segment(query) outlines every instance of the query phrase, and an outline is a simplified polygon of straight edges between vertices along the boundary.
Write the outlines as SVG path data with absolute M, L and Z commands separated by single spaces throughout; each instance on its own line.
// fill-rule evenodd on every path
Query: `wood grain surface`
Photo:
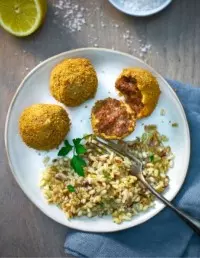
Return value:
M 4 127 L 6 115 L 10 102 L 19 84 L 26 74 L 41 61 L 55 54 L 75 48 L 96 46 L 115 49 L 133 54 L 142 58 L 164 76 L 196 85 L 200 85 L 200 78 L 199 74 L 200 68 L 200 12 L 200 0 L 176 0 L 165 10 L 159 14 L 148 18 L 134 18 L 121 13 L 111 6 L 107 0 L 71 0 L 87 9 L 86 24 L 82 26 L 80 31 L 71 33 L 67 26 L 62 25 L 65 13 L 56 16 L 55 2 L 49 0 L 47 17 L 45 23 L 39 31 L 27 38 L 15 38 L 4 31 L 0 30 L 0 141 L 0 257 L 59 257 L 66 256 L 63 249 L 63 245 L 68 229 L 51 220 L 42 213 L 28 200 L 15 181 L 9 168 L 4 146 Z M 149 49 L 145 52 L 143 48 L 150 45 Z M 125 36 L 128 30 L 129 36 Z

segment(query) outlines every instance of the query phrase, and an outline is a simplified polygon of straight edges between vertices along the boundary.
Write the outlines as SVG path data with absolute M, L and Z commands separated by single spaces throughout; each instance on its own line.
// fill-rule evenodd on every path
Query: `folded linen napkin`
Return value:
M 130 229 L 118 232 L 104 234 L 86 233 L 73 230 L 68 232 L 64 246 L 66 253 L 79 257 L 200 257 L 200 237 L 193 233 L 193 231 L 173 212 L 170 209 L 166 208 L 156 216 L 145 223 Z M 190 213 L 195 217 L 200 219 L 200 159 L 199 155 L 200 143 L 200 88 L 196 88 L 173 81 L 169 81 L 170 85 L 174 88 L 182 103 L 186 113 L 190 127 L 191 139 L 191 159 L 187 177 L 185 182 L 174 202 L 178 207 Z

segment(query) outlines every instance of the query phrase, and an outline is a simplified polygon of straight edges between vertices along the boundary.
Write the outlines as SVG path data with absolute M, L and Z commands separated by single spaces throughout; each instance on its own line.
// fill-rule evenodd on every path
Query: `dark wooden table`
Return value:
M 67 27 L 68 22 L 64 17 L 66 10 L 60 10 L 54 6 L 56 1 L 48 1 L 49 5 L 46 21 L 42 28 L 32 36 L 22 39 L 14 37 L 0 29 L 0 136 L 0 257 L 64 257 L 63 245 L 67 231 L 67 229 L 48 218 L 31 203 L 23 193 L 15 181 L 9 168 L 4 148 L 4 127 L 6 115 L 10 102 L 20 82 L 29 71 L 41 61 L 55 54 L 75 48 L 93 46 L 111 48 L 131 53 L 142 58 L 164 76 L 170 78 L 193 84 L 200 85 L 200 78 L 199 74 L 200 68 L 200 12 L 200 0 L 174 0 L 172 4 L 160 14 L 147 18 L 140 19 L 127 16 L 119 12 L 110 5 L 107 0 L 70 0 L 84 7 L 85 25 L 80 22 L 80 31 L 71 32 L 72 28 Z

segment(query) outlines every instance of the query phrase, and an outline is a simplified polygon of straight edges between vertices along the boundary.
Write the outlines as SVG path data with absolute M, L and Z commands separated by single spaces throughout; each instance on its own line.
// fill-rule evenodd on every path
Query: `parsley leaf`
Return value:
M 78 154 L 83 154 L 87 151 L 85 147 L 80 143 L 82 139 L 80 138 L 75 138 L 77 139 L 73 139 L 74 146 L 77 154 L 80 155 Z
M 77 160 L 78 158 L 79 162 L 82 166 L 86 166 L 87 164 L 85 160 L 81 157 L 77 155 Z
M 67 185 L 67 187 L 70 193 L 71 192 L 75 192 L 75 190 L 74 186 L 70 185 Z
M 63 147 L 59 150 L 58 155 L 59 156 L 66 156 L 70 151 L 65 147 Z
M 68 140 L 66 140 L 64 141 L 65 147 L 71 151 L 73 147 L 73 146 L 69 144 Z
M 81 138 L 76 138 L 72 140 L 74 141 L 73 142 L 75 146 L 79 144 L 80 144 L 81 140 L 83 139 Z
M 64 142 L 65 146 L 60 149 L 58 153 L 58 156 L 65 156 L 72 150 L 73 146 L 71 146 L 68 141 L 69 140 L 65 140 Z
M 85 160 L 80 157 L 81 156 L 75 155 L 74 154 L 73 158 L 72 158 L 70 163 L 75 172 L 80 176 L 84 176 L 84 171 L 83 167 L 87 165 L 86 164 Z
M 87 150 L 86 149 L 83 145 L 80 144 L 75 146 L 76 152 L 78 154 L 82 154 L 86 153 Z

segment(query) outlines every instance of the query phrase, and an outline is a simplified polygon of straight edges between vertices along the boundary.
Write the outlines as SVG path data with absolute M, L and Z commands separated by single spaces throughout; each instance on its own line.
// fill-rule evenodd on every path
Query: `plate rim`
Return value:
M 50 57 L 46 59 L 37 65 L 26 75 L 17 88 L 11 101 L 8 109 L 5 123 L 4 138 L 5 148 L 7 156 L 10 169 L 16 181 L 21 189 L 31 202 L 48 217 L 60 224 L 70 228 L 82 231 L 89 232 L 104 233 L 115 232 L 127 229 L 132 228 L 150 220 L 160 212 L 167 206 L 162 203 L 162 207 L 159 208 L 151 218 L 143 219 L 135 225 L 131 225 L 121 224 L 119 229 L 104 230 L 100 230 L 96 231 L 94 229 L 86 228 L 81 228 L 78 226 L 68 225 L 57 219 L 52 215 L 48 215 L 41 205 L 35 202 L 31 195 L 26 189 L 21 181 L 17 176 L 13 167 L 9 153 L 8 142 L 8 128 L 10 117 L 15 101 L 17 97 L 24 85 L 27 79 L 37 70 L 44 65 L 52 60 L 68 54 L 71 54 L 82 51 L 99 51 L 115 53 L 121 55 L 126 56 L 132 59 L 135 59 L 144 64 L 151 71 L 162 81 L 166 84 L 179 105 L 181 109 L 184 121 L 186 125 L 187 143 L 188 151 L 187 149 L 188 154 L 187 165 L 185 169 L 185 172 L 182 178 L 181 182 L 175 192 L 172 198 L 168 199 L 171 201 L 175 198 L 181 189 L 188 173 L 188 169 L 190 161 L 191 147 L 191 143 L 190 132 L 188 122 L 183 106 L 178 97 L 176 93 L 170 85 L 156 70 L 139 58 L 133 55 L 119 51 L 114 50 L 105 48 L 99 48 L 90 47 L 86 48 L 80 48 L 62 52 L 56 55 Z
M 147 11 L 143 13 L 131 12 L 124 10 L 126 9 L 120 8 L 120 6 L 114 1 L 116 0 L 108 0 L 110 3 L 111 4 L 119 11 L 125 14 L 127 14 L 131 16 L 140 17 L 148 17 L 158 13 L 165 9 L 172 1 L 173 0 L 166 0 L 166 2 L 159 7 L 155 8 L 150 11 Z

